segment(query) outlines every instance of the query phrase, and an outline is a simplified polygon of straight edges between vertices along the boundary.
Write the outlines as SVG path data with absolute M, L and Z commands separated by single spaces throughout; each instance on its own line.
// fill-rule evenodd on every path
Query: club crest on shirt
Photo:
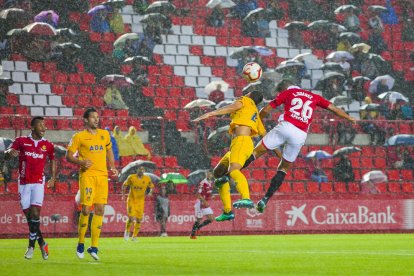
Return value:
M 41 148 L 42 151 L 47 151 L 47 149 L 46 145 L 43 145 Z

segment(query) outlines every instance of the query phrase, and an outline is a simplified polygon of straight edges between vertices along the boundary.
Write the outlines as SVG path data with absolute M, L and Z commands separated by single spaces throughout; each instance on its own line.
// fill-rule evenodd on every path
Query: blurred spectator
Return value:
M 402 119 L 405 120 L 413 120 L 414 118 L 413 110 L 412 106 L 408 103 L 404 103 L 401 105 Z
M 288 31 L 288 40 L 289 44 L 295 48 L 302 49 L 306 47 L 307 47 L 304 41 L 303 36 L 303 31 L 298 29 L 299 28 L 289 28 Z
M 388 147 L 387 158 L 387 165 L 392 168 L 397 169 L 401 169 L 403 165 L 403 155 L 402 150 L 400 146 L 395 146 L 397 147 Z
M 355 140 L 356 134 L 356 130 L 348 123 L 343 122 L 339 121 L 337 124 L 337 128 L 336 128 L 338 140 L 337 143 L 339 145 L 352 145 L 354 138 Z
M 366 59 L 362 61 L 360 69 L 361 75 L 367 77 L 371 79 L 375 79 L 380 73 L 374 62 L 370 59 L 366 58 L 368 59 Z
M 351 162 L 346 156 L 342 155 L 341 156 L 339 162 L 337 163 L 333 169 L 333 176 L 337 181 L 349 183 L 347 182 L 353 182 L 355 178 Z
M 353 81 L 351 87 L 351 89 L 350 94 L 352 99 L 359 101 L 363 101 L 366 97 L 366 92 L 364 89 L 364 81 Z M 370 101 L 372 102 L 371 98 Z
M 127 156 L 127 145 L 123 135 L 122 134 L 122 133 L 119 126 L 115 126 L 113 132 L 113 136 L 116 142 L 118 148 L 118 152 L 120 157 L 125 156 Z
M 348 32 L 359 32 L 360 30 L 360 22 L 358 16 L 355 14 L 354 9 L 348 9 L 345 15 L 344 27 L 346 27 Z
M 373 145 L 382 145 L 385 143 L 385 139 L 386 133 L 384 129 L 380 127 L 379 127 L 371 121 L 366 121 L 361 123 L 362 130 L 366 133 L 370 135 L 370 144 Z M 367 120 L 371 120 L 371 119 L 368 115 Z
M 284 18 L 284 13 L 282 8 L 280 7 L 279 6 L 279 0 L 270 0 L 265 2 L 267 2 L 267 11 L 266 9 L 267 18 L 270 20 L 279 20 Z
M 61 50 L 61 51 L 60 55 L 56 56 L 55 57 L 55 58 L 57 62 L 57 66 L 58 70 L 63 71 L 69 73 L 74 73 L 78 72 L 78 67 L 77 69 L 76 64 L 79 60 L 78 49 L 74 47 L 66 47 Z
M 136 128 L 132 125 L 129 129 L 128 134 L 124 137 L 127 148 L 126 156 L 135 156 L 140 155 L 147 156 L 148 159 L 151 159 L 151 154 L 147 148 L 146 149 L 141 139 L 137 134 L 136 132 Z
M 107 88 L 105 93 L 104 96 L 104 103 L 105 101 L 107 107 L 113 109 L 129 109 L 127 105 L 125 103 L 122 98 L 121 92 L 118 89 L 113 83 L 112 85 Z
M 338 77 L 331 77 L 325 81 L 325 85 L 323 91 L 322 89 L 322 94 L 325 98 L 330 99 L 334 97 L 342 94 L 344 90 L 343 81 Z
M 46 10 L 48 11 L 43 11 L 34 17 L 34 21 L 37 22 L 41 22 L 46 23 L 52 26 L 56 29 L 58 28 L 59 20 L 59 16 L 55 11 L 51 10 Z
M 123 18 L 119 11 L 119 8 L 114 7 L 112 13 L 111 12 L 110 17 L 109 24 L 111 29 L 113 33 L 118 34 L 123 34 L 124 32 L 124 23 Z
M 256 20 L 257 31 L 256 35 L 253 36 L 256 37 L 263 37 L 261 38 L 269 37 L 270 35 L 269 22 L 265 17 L 263 13 L 259 13 Z
M 126 38 L 125 43 L 122 47 L 115 47 L 113 50 L 112 57 L 116 60 L 114 61 L 120 62 L 124 61 L 126 58 L 131 57 L 137 55 L 138 50 L 137 49 L 138 45 L 137 44 L 134 40 L 128 39 L 127 40 Z
M 386 4 L 387 10 L 386 12 L 381 13 L 381 18 L 383 23 L 386 24 L 398 24 L 398 18 L 395 10 L 392 6 L 391 4 L 391 0 L 386 0 Z
M 162 237 L 166 237 L 168 236 L 166 230 L 166 225 L 168 218 L 170 215 L 170 204 L 168 196 L 167 189 L 165 185 L 162 185 L 161 188 L 160 193 L 156 198 L 155 214 L 157 222 L 159 222 L 160 226 L 160 236 Z
M 257 2 L 254 0 L 237 0 L 239 1 L 234 1 L 236 2 L 236 6 L 232 8 L 231 15 L 231 16 L 243 19 L 244 18 L 245 18 L 248 13 L 253 10 L 257 8 L 258 8 Z
M 369 38 L 368 39 L 368 44 L 372 46 L 371 51 L 377 54 L 380 54 L 387 49 L 387 46 L 382 36 L 382 33 L 384 29 L 381 18 L 374 12 L 370 12 L 369 17 L 368 24 L 370 28 Z
M 305 21 L 303 20 L 309 21 L 313 19 L 314 18 L 313 13 L 313 7 L 314 2 L 310 0 L 293 0 L 289 1 L 289 18 L 293 19 L 294 20 Z
M 113 137 L 113 133 L 111 132 L 109 127 L 105 127 L 105 131 L 106 129 L 109 133 L 112 145 L 112 150 L 114 155 L 114 159 L 117 161 L 119 161 L 119 151 L 117 142 L 114 136 Z
M 335 144 L 335 139 L 334 139 L 336 134 L 335 131 L 335 126 L 334 121 L 333 119 L 329 119 L 328 116 L 325 115 L 322 121 L 322 128 L 325 134 L 329 135 L 328 136 L 329 141 L 328 144 Z
M 328 182 L 328 178 L 325 172 L 320 168 L 316 168 L 312 171 L 311 176 L 311 178 L 312 180 L 317 182 L 320 183 L 324 182 Z
M 246 18 L 242 20 L 242 31 L 244 35 L 252 37 L 266 37 L 270 36 L 269 21 L 265 18 L 263 10 L 262 12 L 255 13 L 255 16 L 249 16 L 246 20 Z
M 207 19 L 207 23 L 209 26 L 218 27 L 222 27 L 224 24 L 224 18 L 225 16 L 222 10 L 219 5 L 214 8 L 213 8 L 211 12 L 208 16 Z
M 209 96 L 209 100 L 215 102 L 216 104 L 224 100 L 224 93 L 220 90 L 222 89 L 222 85 L 221 84 L 217 84 L 216 89 L 211 92 L 210 92 Z
M 21 35 L 26 38 L 25 43 L 21 52 L 25 57 L 33 61 L 39 61 L 43 62 L 48 61 L 51 59 L 52 55 L 51 38 L 45 37 L 35 36 L 28 34 L 24 35 Z
M 404 21 L 402 33 L 402 41 L 414 42 L 414 21 L 413 19 L 409 19 L 405 21 Z
M 402 168 L 405 169 L 409 169 L 414 170 L 414 159 L 410 152 L 406 147 L 403 151 L 403 163 Z
M 344 37 L 342 39 L 341 37 L 337 45 L 336 50 L 339 51 L 346 51 L 350 52 L 350 50 L 352 46 L 348 38 Z
M 90 21 L 90 28 L 92 32 L 97 32 L 102 33 L 111 32 L 111 28 L 109 23 L 108 14 L 107 10 L 101 9 L 103 10 L 100 10 L 93 15 Z
M 134 0 L 133 7 L 134 11 L 140 15 L 145 14 L 145 11 L 149 5 L 149 1 L 143 0 Z
M 8 106 L 7 98 L 6 96 L 8 92 L 8 86 L 12 84 L 12 83 L 11 79 L 8 79 L 0 78 L 0 107 L 3 107 Z
M 162 44 L 161 32 L 160 27 L 156 26 L 157 25 L 148 24 L 144 29 L 144 33 L 140 35 L 140 40 L 139 38 L 138 44 L 137 55 L 140 55 L 146 57 L 153 62 L 154 62 L 153 57 L 153 50 L 156 44 Z

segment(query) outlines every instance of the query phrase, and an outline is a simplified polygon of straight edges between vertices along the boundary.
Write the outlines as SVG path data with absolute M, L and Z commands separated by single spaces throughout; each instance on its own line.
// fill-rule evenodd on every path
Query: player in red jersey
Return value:
M 37 240 L 44 260 L 48 260 L 48 245 L 44 240 L 40 228 L 40 213 L 44 197 L 44 189 L 45 179 L 44 170 L 47 158 L 50 160 L 51 179 L 47 183 L 48 188 L 54 187 L 56 179 L 56 164 L 54 158 L 54 147 L 52 143 L 43 138 L 46 130 L 45 122 L 43 117 L 34 117 L 31 121 L 31 134 L 28 136 L 17 137 L 8 150 L 5 151 L 5 158 L 15 157 L 19 157 L 19 173 L 18 186 L 20 200 L 20 204 L 27 219 L 29 227 L 29 246 L 24 256 L 27 259 L 32 259 L 36 240 Z
M 256 207 L 259 212 L 263 212 L 268 201 L 281 185 L 286 175 L 292 164 L 296 159 L 300 151 L 306 140 L 308 131 L 313 118 L 313 113 L 316 106 L 329 110 L 338 116 L 356 124 L 356 119 L 350 116 L 341 109 L 337 107 L 321 96 L 294 85 L 292 81 L 288 80 L 282 80 L 277 87 L 277 92 L 281 92 L 271 102 L 261 109 L 259 115 L 262 120 L 267 117 L 271 110 L 281 105 L 284 105 L 284 114 L 280 116 L 278 125 L 265 135 L 255 148 L 254 152 L 245 165 L 246 166 L 254 160 L 258 158 L 269 150 L 276 150 L 280 147 L 283 147 L 282 157 L 277 170 L 277 174 L 271 179 L 271 183 L 264 197 L 258 202 Z
M 214 180 L 213 174 L 210 170 L 206 174 L 206 178 L 201 181 L 198 187 L 197 192 L 197 200 L 194 206 L 195 212 L 196 221 L 193 225 L 190 238 L 192 239 L 196 239 L 196 234 L 198 230 L 205 226 L 209 224 L 213 221 L 213 212 L 208 202 L 211 199 Z M 207 219 L 201 222 L 203 216 L 207 216 Z

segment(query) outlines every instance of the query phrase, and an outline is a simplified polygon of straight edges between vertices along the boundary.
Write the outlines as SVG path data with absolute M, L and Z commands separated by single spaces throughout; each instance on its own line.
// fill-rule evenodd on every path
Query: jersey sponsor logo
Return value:
M 89 149 L 91 151 L 103 150 L 103 146 L 101 145 L 91 145 Z
M 32 146 L 32 144 L 30 144 L 24 143 L 24 146 Z
M 35 159 L 43 159 L 44 157 L 43 153 L 41 154 L 36 153 L 32 152 L 25 152 L 25 155 L 31 157 Z

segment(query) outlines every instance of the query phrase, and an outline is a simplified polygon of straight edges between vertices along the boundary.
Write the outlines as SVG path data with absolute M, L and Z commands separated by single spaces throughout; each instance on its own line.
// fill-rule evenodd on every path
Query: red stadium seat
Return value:
M 249 188 L 251 193 L 254 194 L 262 194 L 263 192 L 263 184 L 259 182 L 252 182 L 250 183 L 249 184 Z
M 282 184 L 277 191 L 277 192 L 284 193 L 291 193 L 292 191 L 291 187 L 291 183 L 289 182 L 286 182 L 282 183 Z
M 12 194 L 17 194 L 18 192 L 18 186 L 17 182 L 8 182 L 6 186 L 6 191 L 4 192 Z
M 328 193 L 334 192 L 333 191 L 332 183 L 330 182 L 322 182 L 324 183 L 320 183 L 320 188 L 321 192 Z
M 58 194 L 65 194 L 69 193 L 68 185 L 65 183 L 56 183 L 55 188 L 55 192 Z
M 385 169 L 386 167 L 386 159 L 382 158 L 375 158 L 374 161 L 374 167 L 377 169 Z
M 411 170 L 401 170 L 401 176 L 402 180 L 407 181 L 412 180 L 414 179 L 413 175 L 413 171 Z
M 155 163 L 157 167 L 164 167 L 163 158 L 160 156 L 152 156 L 151 160 L 149 160 Z
M 389 180 L 400 180 L 400 177 L 399 170 L 389 170 L 387 171 L 388 179 Z
M 388 184 L 388 188 L 389 192 L 394 193 L 400 193 L 401 191 L 401 186 L 399 182 L 389 182 Z
M 413 183 L 411 182 L 403 182 L 401 186 L 402 192 L 406 193 L 410 193 L 414 192 Z
M 319 193 L 319 184 L 318 182 L 308 181 L 306 184 L 306 189 L 308 193 Z
M 348 191 L 351 193 L 359 193 L 360 191 L 360 183 L 356 182 L 350 182 L 352 183 L 348 183 Z
M 334 185 L 334 191 L 337 193 L 347 193 L 347 190 L 346 183 L 340 182 L 335 182 Z
M 164 158 L 164 163 L 166 167 L 173 168 L 178 167 L 178 162 L 176 157 L 174 156 L 167 156 L 165 157 Z
M 265 174 L 265 170 L 259 169 L 256 169 L 252 170 L 252 178 L 256 180 L 264 180 L 262 181 L 266 180 Z

